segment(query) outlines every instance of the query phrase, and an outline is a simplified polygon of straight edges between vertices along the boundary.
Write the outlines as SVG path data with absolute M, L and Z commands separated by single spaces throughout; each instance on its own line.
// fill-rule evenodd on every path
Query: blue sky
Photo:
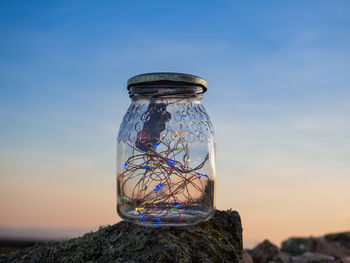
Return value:
M 217 145 L 217 206 L 222 209 L 231 207 L 241 212 L 248 245 L 267 237 L 276 242 L 291 235 L 321 234 L 350 228 L 349 195 L 344 187 L 350 183 L 350 148 L 350 47 L 350 5 L 348 1 L 187 1 L 29 1 L 1 1 L 0 6 L 0 165 L 0 210 L 0 226 L 7 229 L 36 228 L 75 228 L 90 229 L 102 224 L 111 224 L 117 220 L 114 209 L 115 140 L 119 124 L 130 102 L 125 88 L 128 77 L 145 72 L 168 71 L 191 73 L 205 78 L 210 86 L 203 100 L 216 129 Z M 321 217 L 326 218 L 315 227 L 312 222 Z M 329 211 L 335 218 L 329 218 L 322 213 Z M 91 219 L 81 223 L 82 214 Z M 33 209 L 23 210 L 22 204 Z M 45 225 L 49 219 L 54 223 Z

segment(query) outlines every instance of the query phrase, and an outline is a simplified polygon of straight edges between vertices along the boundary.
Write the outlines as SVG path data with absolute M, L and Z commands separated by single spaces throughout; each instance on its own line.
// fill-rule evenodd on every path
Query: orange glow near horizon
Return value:
M 335 181 L 320 177 L 316 186 L 313 178 L 291 173 L 283 175 L 275 174 L 266 174 L 262 173 L 254 175 L 250 174 L 236 176 L 223 173 L 217 176 L 217 209 L 224 209 L 232 208 L 240 213 L 244 230 L 244 242 L 246 247 L 251 247 L 264 239 L 268 239 L 277 244 L 292 236 L 318 236 L 326 233 L 349 230 L 350 212 L 347 208 L 349 199 L 348 186 L 350 182 L 350 178 L 343 178 L 342 182 Z M 74 163 L 75 167 L 68 166 L 58 171 L 57 167 L 38 163 L 31 159 L 24 168 L 28 172 L 24 175 L 17 169 L 17 176 L 1 177 L 0 208 L 0 227 L 19 228 L 54 229 L 81 229 L 80 233 L 95 230 L 101 225 L 114 224 L 120 220 L 115 211 L 115 183 L 113 174 L 109 175 L 100 175 L 100 181 L 97 175 L 93 181 L 93 174 L 85 174 L 87 181 L 79 181 L 85 177 L 76 175 L 77 179 L 72 179 L 71 184 L 63 184 L 56 181 L 55 176 L 61 176 L 80 169 L 88 171 L 90 167 L 82 160 L 79 165 L 77 160 L 60 160 L 66 164 Z M 36 171 L 34 167 L 40 167 L 35 175 L 40 177 L 39 169 L 51 175 L 44 179 L 23 182 L 23 177 L 34 178 L 32 173 Z

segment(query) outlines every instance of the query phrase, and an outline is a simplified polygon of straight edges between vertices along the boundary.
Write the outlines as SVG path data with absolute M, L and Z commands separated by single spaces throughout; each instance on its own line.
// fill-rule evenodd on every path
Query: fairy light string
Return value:
M 158 220 L 175 212 L 177 213 L 179 218 L 184 218 L 181 213 L 181 209 L 186 207 L 193 206 L 197 204 L 196 198 L 191 194 L 191 189 L 195 189 L 197 194 L 204 198 L 208 198 L 205 193 L 204 188 L 206 184 L 203 179 L 211 180 L 207 174 L 203 174 L 198 171 L 202 169 L 209 158 L 209 153 L 204 157 L 200 164 L 195 167 L 190 167 L 189 148 L 188 144 L 184 138 L 184 134 L 180 131 L 176 131 L 172 133 L 171 138 L 165 138 L 154 140 L 150 140 L 146 131 L 142 130 L 137 135 L 136 144 L 126 143 L 131 150 L 131 156 L 122 165 L 122 170 L 119 176 L 122 200 L 131 204 L 135 207 L 135 212 L 141 220 L 148 216 Z

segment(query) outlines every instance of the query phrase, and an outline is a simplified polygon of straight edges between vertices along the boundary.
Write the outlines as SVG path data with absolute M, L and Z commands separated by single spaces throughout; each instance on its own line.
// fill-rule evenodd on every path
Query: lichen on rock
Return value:
M 85 234 L 84 236 L 61 242 L 52 242 L 31 247 L 24 250 L 7 255 L 0 256 L 0 262 L 102 262 L 148 262 L 239 262 L 243 252 L 241 219 L 238 213 L 232 210 L 224 211 L 217 210 L 213 218 L 207 221 L 194 226 L 180 227 L 145 227 L 123 221 L 111 226 L 101 227 L 98 231 Z

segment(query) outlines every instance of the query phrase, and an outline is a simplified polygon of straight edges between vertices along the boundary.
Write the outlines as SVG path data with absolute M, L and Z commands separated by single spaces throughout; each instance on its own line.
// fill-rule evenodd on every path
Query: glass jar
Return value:
M 211 218 L 215 208 L 215 151 L 213 126 L 205 109 L 201 103 L 202 95 L 207 89 L 206 81 L 198 77 L 192 75 L 176 73 L 150 73 L 136 76 L 128 80 L 128 87 L 131 104 L 124 117 L 120 127 L 117 142 L 117 211 L 120 217 L 128 221 L 149 226 L 175 226 L 192 225 Z

